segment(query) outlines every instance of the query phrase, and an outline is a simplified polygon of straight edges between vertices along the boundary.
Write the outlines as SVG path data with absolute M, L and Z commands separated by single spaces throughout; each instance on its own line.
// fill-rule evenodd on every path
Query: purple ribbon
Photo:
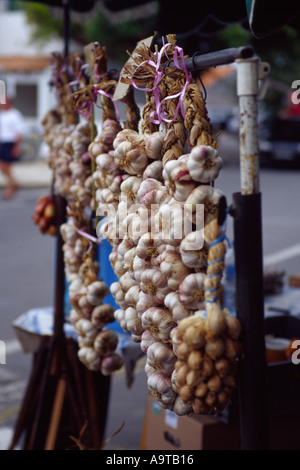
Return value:
M 97 88 L 97 85 L 94 85 L 92 89 L 92 97 L 90 97 L 83 103 L 78 107 L 78 112 L 82 115 L 88 120 L 90 119 L 92 112 L 94 103 L 96 102 L 98 94 L 99 95 L 100 94 L 107 97 L 107 98 L 112 99 L 113 95 L 102 90 Z M 119 111 L 115 102 L 113 101 L 114 106 L 115 108 L 116 116 L 118 123 L 120 120 L 120 115 Z
M 166 51 L 168 46 L 174 46 L 171 43 L 166 43 L 157 54 L 157 61 L 149 59 L 138 65 L 134 73 L 141 67 L 146 64 L 154 67 L 155 71 L 155 76 L 153 86 L 152 88 L 142 88 L 137 86 L 134 81 L 134 74 L 131 78 L 131 83 L 137 90 L 149 92 L 153 92 L 155 101 L 156 109 L 150 113 L 149 118 L 152 123 L 156 124 L 160 124 L 162 121 L 170 123 L 175 120 L 180 110 L 184 118 L 185 117 L 184 100 L 186 89 L 190 82 L 191 76 L 186 67 L 184 61 L 184 56 L 183 49 L 175 45 L 174 48 L 173 59 L 175 66 L 179 69 L 184 71 L 186 78 L 185 84 L 180 92 L 166 97 L 160 100 L 159 91 L 159 85 L 164 73 L 161 69 L 161 61 L 164 53 L 168 59 Z M 164 101 L 179 98 L 175 111 L 174 117 L 169 119 L 164 113 L 163 108 Z M 180 58 L 182 65 L 178 63 Z M 157 119 L 153 118 L 157 114 Z
M 85 238 L 89 240 L 89 248 L 87 251 L 88 254 L 92 248 L 93 244 L 94 243 L 98 245 L 100 245 L 102 244 L 102 240 L 93 236 L 90 234 L 81 229 L 80 229 L 76 226 L 75 221 L 73 216 L 71 216 L 71 212 L 72 212 L 69 206 L 67 206 L 67 213 L 69 214 L 71 223 L 78 234 Z

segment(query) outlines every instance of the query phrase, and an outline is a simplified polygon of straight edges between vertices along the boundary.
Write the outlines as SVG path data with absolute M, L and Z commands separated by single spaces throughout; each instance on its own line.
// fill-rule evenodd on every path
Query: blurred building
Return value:
M 13 98 L 15 102 L 15 106 L 22 112 L 28 125 L 38 125 L 45 114 L 55 103 L 54 92 L 49 85 L 51 78 L 50 62 L 51 52 L 56 51 L 63 52 L 63 40 L 60 38 L 52 38 L 45 43 L 40 44 L 32 42 L 31 37 L 31 26 L 27 23 L 25 13 L 21 10 L 9 10 L 9 3 L 1 0 L 0 5 L 0 80 L 5 82 L 7 95 Z

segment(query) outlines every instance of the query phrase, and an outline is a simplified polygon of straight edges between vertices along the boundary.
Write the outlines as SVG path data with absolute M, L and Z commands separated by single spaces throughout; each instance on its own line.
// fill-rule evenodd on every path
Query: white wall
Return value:
M 50 40 L 45 43 L 38 44 L 31 41 L 31 35 L 32 27 L 27 23 L 25 15 L 22 11 L 8 11 L 6 12 L 0 12 L 0 55 L 6 56 L 15 55 L 31 56 L 34 55 L 45 55 L 49 54 L 53 51 L 59 51 L 63 50 L 63 40 L 59 38 Z

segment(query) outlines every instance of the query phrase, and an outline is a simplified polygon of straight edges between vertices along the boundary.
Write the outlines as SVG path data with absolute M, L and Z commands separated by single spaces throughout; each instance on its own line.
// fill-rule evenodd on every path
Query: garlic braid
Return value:
M 199 315 L 196 314 L 181 321 L 178 326 L 177 345 L 177 361 L 175 365 L 175 386 L 184 403 L 190 404 L 195 413 L 210 414 L 222 411 L 229 402 L 232 392 L 236 385 L 237 364 L 241 349 L 239 338 L 241 327 L 239 320 L 220 306 L 221 278 L 224 266 L 224 258 L 226 250 L 223 236 L 218 225 L 217 219 L 213 219 L 205 228 L 205 237 L 209 245 L 207 274 L 204 281 L 205 291 L 206 312 Z
M 189 134 L 189 141 L 191 148 L 200 145 L 211 146 L 215 148 L 217 145 L 215 139 L 212 138 L 212 130 L 207 111 L 204 99 L 197 83 L 191 83 L 187 88 L 184 99 L 185 103 L 185 126 Z

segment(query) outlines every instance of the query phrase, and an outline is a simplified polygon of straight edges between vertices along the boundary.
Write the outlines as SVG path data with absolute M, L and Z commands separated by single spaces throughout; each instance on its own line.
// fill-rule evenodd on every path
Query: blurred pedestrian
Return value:
M 7 185 L 3 198 L 8 199 L 12 197 L 18 188 L 18 184 L 13 175 L 12 166 L 21 156 L 21 147 L 24 122 L 21 112 L 13 107 L 12 101 L 7 96 L 5 104 L 1 104 L 0 113 L 0 169 L 7 179 Z

